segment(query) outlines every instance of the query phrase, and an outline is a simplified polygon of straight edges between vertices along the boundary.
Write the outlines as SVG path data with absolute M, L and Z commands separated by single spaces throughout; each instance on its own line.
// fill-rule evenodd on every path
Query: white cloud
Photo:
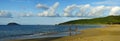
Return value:
M 0 17 L 2 17 L 11 18 L 12 16 L 10 12 L 4 10 L 0 10 Z
M 31 14 L 24 14 L 20 16 L 24 17 L 31 17 L 33 15 Z
M 91 8 L 91 9 L 88 16 L 102 16 L 103 15 L 106 8 L 105 6 L 99 6 L 95 7 Z
M 58 16 L 70 17 L 74 17 L 72 16 L 77 17 L 81 17 L 79 16 L 85 17 L 89 17 L 87 16 L 91 17 L 95 17 L 98 16 L 96 17 L 102 16 L 106 15 L 104 14 L 111 15 L 120 15 L 120 11 L 119 13 L 120 9 L 120 7 L 118 6 L 104 6 L 106 5 L 93 6 L 89 4 L 81 5 L 72 4 L 74 5 L 65 6 L 67 7 L 63 9 L 64 11 L 62 15 L 61 14 L 57 14 L 56 10 L 59 5 L 59 2 L 56 2 L 53 6 L 49 7 L 45 5 L 41 4 L 37 4 L 36 7 L 39 8 L 48 8 L 48 9 L 42 12 L 37 14 L 37 16 L 44 17 Z M 34 16 L 32 12 L 27 12 L 29 13 L 22 14 L 22 16 L 28 16 L 26 17 L 30 16 Z M 74 9 L 75 11 L 76 9 L 80 10 L 75 13 L 72 13 Z M 2 13 L 2 15 L 0 11 L 0 16 L 3 16 L 4 13 Z M 61 13 L 61 12 L 60 11 L 60 13 Z M 4 16 L 5 16 L 5 15 L 4 14 Z
M 64 13 L 63 16 L 74 16 L 70 13 L 74 11 L 71 11 L 77 8 L 79 9 L 79 13 L 78 11 L 76 15 L 75 16 L 75 17 L 80 16 L 82 16 L 87 17 L 87 16 L 91 17 L 95 17 L 106 16 L 106 14 L 109 15 L 120 15 L 120 11 L 119 13 L 120 9 L 120 7 L 116 6 L 118 7 L 114 6 L 103 6 L 105 5 L 97 6 L 91 6 L 90 4 L 82 5 L 77 5 L 73 4 L 73 5 L 68 6 L 64 9 Z
M 59 5 L 59 2 L 57 2 L 47 10 L 42 12 L 43 13 L 38 13 L 38 16 L 56 16 L 56 10 Z
M 26 12 L 28 13 L 23 13 L 19 16 L 26 17 L 33 17 L 34 16 L 32 12 Z
M 66 13 L 64 13 L 63 16 L 66 17 L 70 16 L 70 14 Z
M 49 15 L 47 16 L 55 16 L 57 7 L 59 6 L 59 2 L 56 2 L 53 6 L 48 9 Z
M 43 4 L 38 3 L 36 6 L 36 8 L 41 9 L 48 9 L 49 7 Z
M 109 15 L 120 15 L 120 11 L 119 13 L 120 9 L 120 7 L 118 6 L 107 6 L 101 5 L 97 6 L 93 6 L 89 4 L 81 5 L 75 5 L 77 4 L 70 5 L 65 7 L 67 8 L 64 8 L 64 11 L 62 15 L 61 14 L 57 14 L 56 10 L 59 5 L 59 2 L 56 2 L 53 6 L 49 7 L 48 8 L 48 9 L 42 12 L 37 14 L 37 16 L 44 17 L 49 17 L 56 16 L 60 15 L 58 16 L 71 17 L 97 17 Z M 35 16 L 31 14 L 33 13 L 28 13 L 23 15 L 24 16 Z M 39 8 L 43 8 L 45 6 L 39 4 L 38 8 L 39 6 Z M 77 9 L 79 10 L 75 13 L 72 13 L 74 9 L 75 11 Z M 43 6 L 43 7 L 42 7 L 42 6 Z
M 41 16 L 39 17 L 44 16 L 48 16 L 48 11 L 43 11 L 42 13 L 38 13 L 38 16 Z
M 89 7 L 90 9 L 90 4 L 82 5 L 78 5 L 75 4 L 67 6 L 64 10 L 64 12 L 63 16 L 73 16 L 75 15 L 71 14 L 72 10 L 77 9 L 79 9 L 79 12 L 74 13 L 77 14 L 74 16 L 81 16 L 85 15 L 85 14 L 88 9 Z
M 64 10 L 64 14 L 60 16 L 65 16 L 66 17 L 71 16 L 69 17 L 76 16 L 74 17 L 81 16 L 85 16 L 83 17 L 88 16 L 92 16 L 90 17 L 94 16 L 93 17 L 99 16 L 97 17 L 102 16 L 104 16 L 105 13 L 109 15 L 118 15 L 119 12 L 120 14 L 120 12 L 117 11 L 119 11 L 119 7 L 109 6 L 99 5 L 101 6 L 91 6 L 90 4 L 80 5 L 72 4 L 74 5 L 71 5 L 67 6 Z M 43 13 L 38 13 L 38 16 L 57 16 L 56 11 L 57 7 L 59 6 L 59 2 L 57 2 L 52 6 L 47 8 L 49 8 L 49 9 L 45 11 L 41 12 Z M 76 8 L 80 10 L 75 13 L 77 15 L 74 15 L 70 12 L 73 12 L 74 8 L 75 10 Z M 38 4 L 38 7 L 40 8 L 47 7 L 43 5 L 41 5 L 43 4 Z M 108 13 L 108 11 L 109 11 L 109 12 Z
M 109 15 L 120 15 L 120 7 L 116 6 L 117 7 L 112 7 L 110 11 Z
M 74 5 L 67 6 L 64 10 L 64 12 L 63 16 L 72 16 L 70 13 L 72 10 L 78 7 L 76 4 L 72 4 Z
M 81 9 L 79 10 L 81 11 L 77 12 L 77 16 L 86 16 L 86 14 L 87 14 L 89 9 L 91 8 L 90 5 L 91 4 L 85 4 L 87 5 L 83 5 L 79 7 Z

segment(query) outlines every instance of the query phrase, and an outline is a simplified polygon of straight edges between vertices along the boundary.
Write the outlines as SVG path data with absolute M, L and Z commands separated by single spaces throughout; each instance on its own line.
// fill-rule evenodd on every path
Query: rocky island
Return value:
M 13 22 L 11 23 L 6 24 L 8 25 L 21 25 Z

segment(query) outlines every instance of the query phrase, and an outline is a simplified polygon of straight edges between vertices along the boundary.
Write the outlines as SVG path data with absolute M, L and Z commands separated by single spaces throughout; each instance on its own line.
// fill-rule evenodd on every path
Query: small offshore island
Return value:
M 10 23 L 6 24 L 10 26 L 17 25 L 21 25 L 13 22 Z
M 120 32 L 119 34 L 120 30 L 120 24 L 119 26 L 120 22 L 120 18 L 119 20 L 120 16 L 109 16 L 107 17 L 100 18 L 88 19 L 83 19 L 71 21 L 59 24 L 62 25 L 74 24 L 72 25 L 77 24 L 102 24 L 106 27 L 100 28 L 93 28 L 82 30 L 81 29 L 81 33 L 76 35 L 70 36 L 60 37 L 56 37 L 50 38 L 52 37 L 48 38 L 43 38 L 37 39 L 39 38 L 35 39 L 31 39 L 19 40 L 12 40 L 15 41 L 120 41 L 119 37 L 120 39 Z

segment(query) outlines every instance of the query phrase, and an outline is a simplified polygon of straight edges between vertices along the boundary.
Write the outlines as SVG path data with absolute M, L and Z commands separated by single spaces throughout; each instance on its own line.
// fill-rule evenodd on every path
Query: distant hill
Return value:
M 61 25 L 74 24 L 120 24 L 120 15 L 118 16 L 110 16 L 98 18 L 88 19 L 82 19 L 70 21 L 62 23 L 59 24 Z

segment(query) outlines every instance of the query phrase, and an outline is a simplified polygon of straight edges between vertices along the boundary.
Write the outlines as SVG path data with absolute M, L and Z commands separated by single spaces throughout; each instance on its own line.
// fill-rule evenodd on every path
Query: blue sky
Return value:
M 68 21 L 73 20 L 86 18 L 90 17 L 88 18 L 95 17 L 101 17 L 111 15 L 118 15 L 120 14 L 119 10 L 120 12 L 120 7 L 118 6 L 120 6 L 119 2 L 120 2 L 119 0 L 0 0 L 0 24 L 6 24 L 11 22 L 15 22 L 23 25 L 31 24 L 32 25 L 52 25 L 57 24 Z

